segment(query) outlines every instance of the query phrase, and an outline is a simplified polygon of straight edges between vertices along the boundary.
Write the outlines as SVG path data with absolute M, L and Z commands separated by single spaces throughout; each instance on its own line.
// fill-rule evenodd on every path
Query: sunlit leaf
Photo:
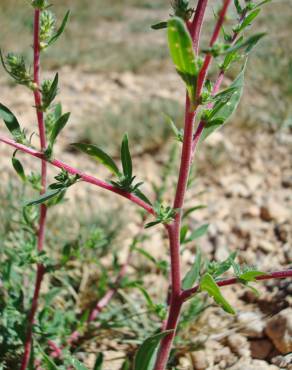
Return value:
M 231 314 L 235 314 L 235 310 L 232 307 L 226 300 L 223 296 L 220 290 L 220 289 L 211 275 L 207 273 L 202 278 L 200 284 L 200 289 L 207 292 L 209 296 L 213 297 L 217 304 L 221 306 L 226 312 Z
M 67 11 L 60 27 L 56 33 L 54 35 L 48 42 L 48 45 L 50 45 L 57 41 L 60 36 L 61 36 L 65 29 L 67 23 L 69 19 L 70 13 L 70 11 Z
M 196 83 L 198 72 L 198 67 L 195 54 L 194 53 L 191 37 L 186 27 L 185 22 L 181 18 L 177 17 L 172 17 L 168 22 L 168 43 L 171 57 L 178 73 L 182 78 L 186 84 L 187 89 L 190 97 L 191 102 L 194 102 L 196 93 Z
M 231 85 L 230 88 L 232 92 L 231 96 L 230 96 L 229 100 L 225 101 L 218 101 L 212 109 L 207 122 L 206 123 L 202 133 L 201 140 L 205 140 L 210 134 L 227 122 L 228 119 L 230 118 L 237 108 L 241 98 L 243 90 L 244 84 L 244 79 L 245 65 L 244 67 L 237 77 Z
M 101 163 L 106 167 L 114 174 L 118 176 L 120 176 L 120 172 L 117 166 L 112 158 L 106 153 L 101 149 L 94 145 L 90 144 L 75 143 L 71 145 L 92 157 Z
M 0 118 L 2 118 L 6 126 L 10 132 L 13 136 L 14 137 L 20 134 L 21 132 L 20 124 L 15 116 L 7 107 L 0 103 Z
M 127 178 L 131 179 L 132 177 L 132 161 L 130 151 L 129 152 L 128 136 L 126 133 L 123 137 L 121 148 L 121 158 L 124 176 Z

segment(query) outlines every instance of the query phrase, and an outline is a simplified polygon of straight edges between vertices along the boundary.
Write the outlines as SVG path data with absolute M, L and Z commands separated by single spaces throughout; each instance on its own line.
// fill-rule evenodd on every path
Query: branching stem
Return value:
M 43 153 L 19 143 L 6 137 L 0 136 L 0 141 L 9 145 L 15 148 L 32 156 L 48 162 L 52 165 L 58 168 L 62 169 L 66 171 L 72 175 L 79 175 L 83 181 L 94 185 L 117 194 L 125 198 L 136 204 L 140 207 L 144 209 L 150 214 L 155 215 L 155 212 L 152 206 L 142 200 L 133 194 L 123 191 L 106 182 L 96 178 L 81 171 L 61 161 L 55 159 L 49 160 L 46 159 Z

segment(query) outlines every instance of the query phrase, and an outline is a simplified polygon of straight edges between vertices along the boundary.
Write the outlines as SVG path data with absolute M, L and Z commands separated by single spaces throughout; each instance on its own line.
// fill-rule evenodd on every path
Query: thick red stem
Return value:
M 112 185 L 106 182 L 96 178 L 81 171 L 59 160 L 54 159 L 52 160 L 47 160 L 49 163 L 58 168 L 63 169 L 72 175 L 79 175 L 83 181 L 94 185 L 110 191 L 119 195 L 129 200 L 144 209 L 150 214 L 155 215 L 155 212 L 152 206 L 145 202 L 140 199 L 133 194 L 126 192 L 116 188 Z M 28 147 L 22 144 L 20 144 L 6 137 L 0 136 L 0 141 L 9 145 L 19 150 L 39 159 L 46 160 L 44 154 L 34 149 Z
M 44 116 L 42 111 L 38 109 L 41 105 L 40 80 L 40 18 L 41 12 L 39 9 L 35 9 L 34 16 L 34 81 L 36 88 L 34 91 L 34 95 L 37 117 L 41 151 L 46 150 L 46 137 L 44 120 Z M 31 309 L 28 318 L 28 320 L 24 353 L 21 365 L 21 370 L 26 370 L 29 362 L 32 343 L 32 336 L 34 320 L 38 305 L 38 302 L 41 285 L 44 274 L 44 267 L 38 264 L 37 268 L 35 286 Z M 40 210 L 38 236 L 37 248 L 39 252 L 43 250 L 45 237 L 45 230 L 47 209 L 45 205 L 41 205 Z M 41 167 L 41 194 L 45 193 L 47 180 L 47 164 L 45 160 L 42 160 Z

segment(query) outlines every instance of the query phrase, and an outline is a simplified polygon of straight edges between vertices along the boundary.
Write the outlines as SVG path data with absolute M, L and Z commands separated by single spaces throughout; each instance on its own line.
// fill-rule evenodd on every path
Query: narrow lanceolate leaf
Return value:
M 157 352 L 161 339 L 172 332 L 173 331 L 165 331 L 158 334 L 156 334 L 146 339 L 142 344 L 138 350 L 135 357 L 134 364 L 134 370 L 153 370 L 155 363 Z
M 154 30 L 164 29 L 167 28 L 167 22 L 165 21 L 163 21 L 156 24 L 152 25 L 151 24 L 151 28 Z
M 148 204 L 152 206 L 152 204 L 150 200 L 148 198 L 140 189 L 136 189 L 134 192 L 135 195 L 143 201 Z
M 47 109 L 51 104 L 56 97 L 57 96 L 58 88 L 58 73 L 57 73 L 51 85 L 49 92 L 47 93 L 45 101 L 42 103 L 44 103 L 42 108 L 45 109 Z
M 24 183 L 27 180 L 24 169 L 20 161 L 13 155 L 12 160 L 12 164 L 16 172 L 22 180 Z
M 253 21 L 258 15 L 259 14 L 261 9 L 259 8 L 257 8 L 248 15 L 239 25 L 239 26 L 234 29 L 235 32 L 241 32 L 250 25 Z
M 228 54 L 228 53 L 244 49 L 244 52 L 247 54 L 252 50 L 259 41 L 261 39 L 267 34 L 265 33 L 258 33 L 256 34 L 251 36 L 245 40 L 238 42 L 233 46 L 225 50 L 223 54 Z
M 197 239 L 201 237 L 206 234 L 208 230 L 209 224 L 204 224 L 192 232 L 189 237 L 187 237 L 184 241 L 184 243 L 187 243 Z
M 132 178 L 132 161 L 129 149 L 128 140 L 128 136 L 126 133 L 123 137 L 121 148 L 121 158 L 124 176 L 129 179 Z
M 187 209 L 184 213 L 182 217 L 182 219 L 184 219 L 192 213 L 198 210 L 206 208 L 206 206 L 204 205 L 197 205 L 199 206 L 195 206 Z
M 55 122 L 49 137 L 49 141 L 48 150 L 49 154 L 51 154 L 53 147 L 58 136 L 63 128 L 64 128 L 68 121 L 70 116 L 70 113 L 66 113 L 57 119 L 57 121 Z
M 24 206 L 26 207 L 29 206 L 42 204 L 51 199 L 59 195 L 64 189 L 62 188 L 58 188 L 60 189 L 51 189 L 47 191 L 47 192 L 35 199 L 26 203 Z
M 64 31 L 70 15 L 70 11 L 67 11 L 60 27 L 56 33 L 52 37 L 48 42 L 48 45 L 50 45 L 57 41 L 60 36 L 61 36 Z
M 242 273 L 238 275 L 238 278 L 247 282 L 254 281 L 256 281 L 256 277 L 263 275 L 265 275 L 265 273 L 264 272 L 252 270 L 253 271 L 247 271 Z
M 202 278 L 200 284 L 200 289 L 207 292 L 209 296 L 213 297 L 217 304 L 221 306 L 226 312 L 231 314 L 235 314 L 235 310 L 232 307 L 226 300 L 223 296 L 220 290 L 220 289 L 211 275 L 207 273 Z
M 196 81 L 198 73 L 198 67 L 195 54 L 194 53 L 192 42 L 190 35 L 182 19 L 178 17 L 172 17 L 168 22 L 168 43 L 171 57 L 175 66 L 177 71 L 182 78 L 186 84 L 187 89 L 190 97 L 190 101 L 194 103 L 196 92 Z
M 231 85 L 229 89 L 232 93 L 228 101 L 220 101 L 216 102 L 206 123 L 200 140 L 204 140 L 213 132 L 224 125 L 227 121 L 230 118 L 237 108 L 241 98 L 244 86 L 244 81 L 245 65 L 242 70 L 234 81 Z
M 21 132 L 20 124 L 15 116 L 7 107 L 0 103 L 0 118 L 2 118 L 6 126 L 10 132 L 13 136 L 18 136 Z
M 71 144 L 71 145 L 90 156 L 101 163 L 102 164 L 106 167 L 115 175 L 120 176 L 120 172 L 117 166 L 112 158 L 106 153 L 103 150 L 96 146 L 91 144 L 75 143 L 73 144 Z
M 99 353 L 96 358 L 95 364 L 93 370 L 102 370 L 103 363 L 104 361 L 104 357 L 103 353 Z
M 200 276 L 201 262 L 202 261 L 201 250 L 199 249 L 198 248 L 194 264 L 193 265 L 190 270 L 185 276 L 182 283 L 182 287 L 184 290 L 192 288 L 194 285 L 198 280 Z

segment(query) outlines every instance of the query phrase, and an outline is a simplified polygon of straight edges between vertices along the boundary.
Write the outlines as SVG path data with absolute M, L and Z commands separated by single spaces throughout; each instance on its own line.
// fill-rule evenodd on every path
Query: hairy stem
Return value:
M 34 17 L 34 82 L 37 88 L 34 91 L 34 95 L 40 141 L 41 152 L 46 149 L 46 139 L 44 119 L 44 114 L 39 108 L 41 105 L 40 80 L 40 19 L 41 11 L 35 8 Z M 27 367 L 29 362 L 32 344 L 32 336 L 34 320 L 38 305 L 39 295 L 44 274 L 44 267 L 38 264 L 37 269 L 35 285 L 33 299 L 31 309 L 28 318 L 27 330 L 26 334 L 24 354 L 21 365 L 21 370 L 25 370 Z M 40 253 L 43 250 L 45 237 L 45 232 L 47 208 L 42 204 L 40 208 L 37 248 Z M 45 193 L 47 184 L 47 164 L 45 160 L 42 160 L 41 165 L 41 194 Z

